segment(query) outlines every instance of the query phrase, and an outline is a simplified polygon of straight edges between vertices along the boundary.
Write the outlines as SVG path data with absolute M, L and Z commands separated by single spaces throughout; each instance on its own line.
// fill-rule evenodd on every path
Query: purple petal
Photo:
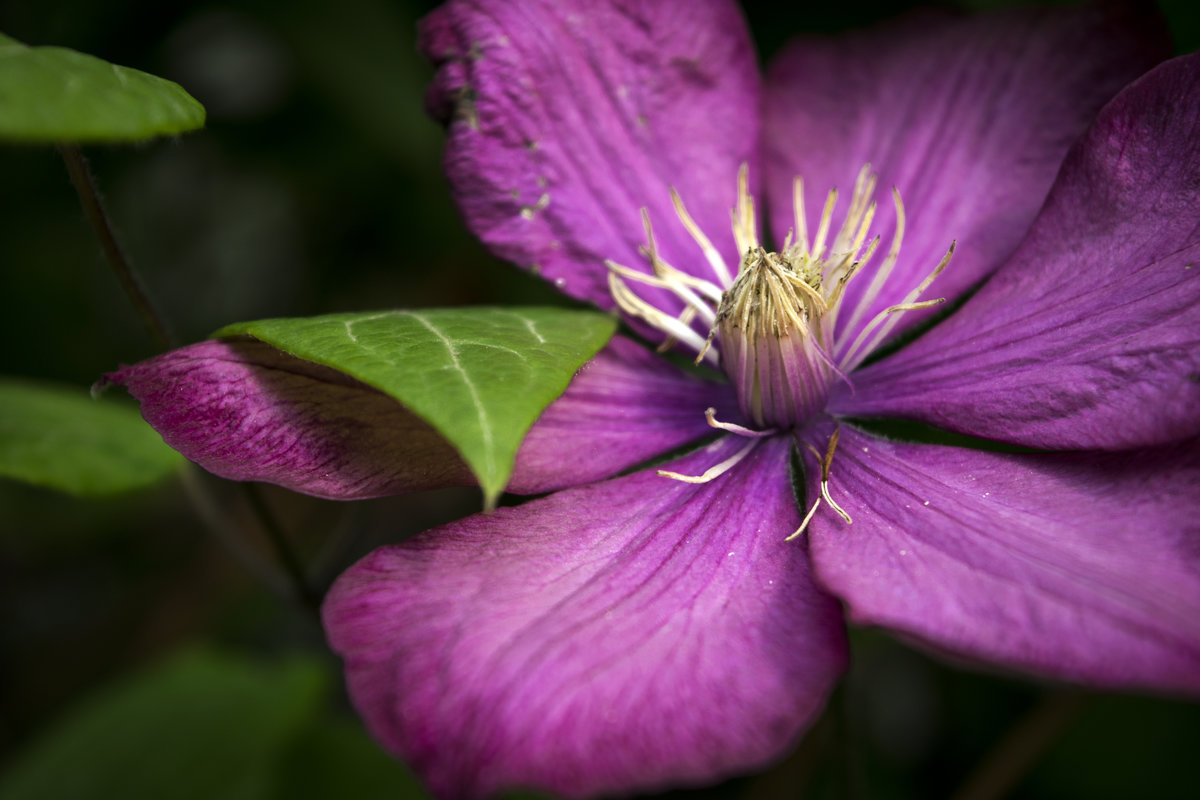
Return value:
M 439 69 L 428 100 L 434 114 L 450 122 L 445 165 L 468 226 L 499 256 L 542 275 L 569 295 L 611 309 L 605 258 L 638 269 L 647 265 L 638 248 L 645 240 L 639 209 L 648 209 L 662 257 L 678 268 L 713 279 L 699 248 L 677 220 L 668 189 L 676 187 L 694 218 L 727 258 L 736 256 L 728 215 L 735 202 L 738 164 L 757 165 L 759 79 L 754 54 L 738 7 L 724 0 L 639 2 L 456 0 L 438 9 L 422 23 L 421 45 Z M 669 311 L 680 308 L 675 297 L 659 290 L 644 291 Z
M 792 226 L 792 176 L 804 177 L 810 231 L 814 230 L 827 190 L 841 189 L 840 216 L 860 168 L 869 162 L 879 175 L 877 231 L 883 239 L 874 263 L 881 261 L 893 234 L 895 216 L 888 190 L 895 186 L 903 197 L 908 225 L 895 271 L 856 329 L 901 299 L 935 268 L 953 239 L 959 244 L 951 264 L 927 292 L 927 297 L 955 299 L 1001 264 L 1019 243 L 1041 205 L 1070 144 L 1083 131 L 1101 106 L 1128 82 L 1169 54 L 1169 44 L 1150 3 L 1109 3 L 1054 10 L 1024 9 L 967 17 L 928 13 L 912 15 L 882 27 L 834 39 L 804 38 L 786 50 L 768 73 L 765 129 L 768 196 L 773 230 L 780 239 Z M 853 308 L 863 296 L 871 277 L 869 269 L 849 285 L 845 303 Z M 924 317 L 922 311 L 902 316 L 897 332 Z M 845 313 L 838 322 L 844 328 L 851 316 Z
M 125 385 L 141 404 L 143 414 L 173 448 L 215 474 L 232 479 L 270 482 L 304 493 L 334 499 L 358 499 L 476 483 L 459 456 L 431 427 L 388 396 L 337 371 L 304 361 L 255 340 L 223 340 L 198 343 L 124 368 L 109 378 Z M 581 370 L 562 397 L 549 406 L 521 445 L 509 491 L 539 493 L 604 478 L 713 432 L 705 421 L 705 408 L 714 406 L 736 416 L 736 403 L 727 387 L 694 378 L 627 339 L 617 337 Z
M 854 520 L 850 526 L 831 514 L 819 512 L 810 529 L 812 556 L 819 581 L 846 602 L 852 621 L 891 628 L 944 652 L 1047 676 L 1112 688 L 1138 687 L 1200 693 L 1200 491 L 1200 441 L 1124 454 L 1002 454 L 931 445 L 892 443 L 845 428 L 831 471 L 830 491 Z
M 312 495 L 335 499 L 359 499 L 451 485 L 468 485 L 475 482 L 456 452 L 430 427 L 391 398 L 339 372 L 295 357 L 254 340 L 220 340 L 197 343 L 123 368 L 107 378 L 125 386 L 140 403 L 143 416 L 173 448 L 211 472 L 230 479 L 269 482 Z
M 739 414 L 736 398 L 727 384 L 699 380 L 628 339 L 618 336 L 579 372 L 565 394 L 547 408 L 522 443 L 508 491 L 524 494 L 541 493 L 602 479 L 713 433 L 705 418 L 705 409 L 715 407 L 722 421 L 736 421 Z
M 780 754 L 815 717 L 846 662 L 844 635 L 837 605 L 813 588 L 804 548 L 782 541 L 800 521 L 790 488 L 787 440 L 764 440 L 741 464 L 707 485 L 687 484 L 645 472 L 564 492 L 435 529 L 408 543 L 376 551 L 340 577 L 325 602 L 324 621 L 331 644 L 345 659 L 350 696 L 378 740 L 414 765 L 438 797 L 479 797 L 517 786 L 578 797 L 699 782 L 760 766 Z M 673 469 L 700 473 L 743 445 L 728 437 L 675 463 Z
M 1200 55 L 1171 60 L 1139 80 L 1111 102 L 1069 156 L 1045 208 L 1021 249 L 984 288 L 952 317 L 897 354 L 853 376 L 855 394 L 842 391 L 830 407 L 845 415 L 903 415 L 971 434 L 1037 447 L 1117 449 L 1165 442 L 1200 433 L 1200 177 Z

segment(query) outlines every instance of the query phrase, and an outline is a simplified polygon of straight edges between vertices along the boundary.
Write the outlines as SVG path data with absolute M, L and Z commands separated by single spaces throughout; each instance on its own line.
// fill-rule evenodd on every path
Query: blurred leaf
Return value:
M 384 753 L 366 734 L 360 725 L 330 716 L 304 734 L 286 754 L 280 763 L 279 777 L 274 796 L 275 800 L 326 800 L 338 797 L 352 798 L 358 800 L 427 800 L 430 796 L 407 768 Z
M 182 463 L 182 457 L 165 445 L 132 407 L 90 398 L 87 393 L 74 387 L 31 383 L 10 379 L 0 379 L 0 475 L 81 496 L 100 496 L 135 489 L 161 479 Z
M 615 329 L 615 319 L 596 312 L 518 306 L 514 308 L 465 308 L 337 314 L 301 319 L 277 319 L 231 325 L 221 329 L 214 336 L 251 335 L 296 356 L 340 370 L 395 398 L 431 425 L 457 449 L 480 482 L 489 508 L 508 482 L 519 443 L 543 409 L 563 392 L 576 371 L 609 340 Z
M 176 83 L 65 48 L 28 46 L 0 33 L 0 139 L 33 142 L 133 141 L 186 132 L 204 126 L 205 108 Z
M 65 719 L 7 768 L 0 782 L 0 800 L 68 799 L 75 800 L 143 800 L 211 800 L 215 798 L 259 798 L 267 795 L 275 761 L 291 738 L 312 720 L 322 704 L 326 681 L 320 665 L 299 660 L 274 666 L 257 665 L 234 657 L 194 652 L 175 659 L 139 677 L 103 692 Z

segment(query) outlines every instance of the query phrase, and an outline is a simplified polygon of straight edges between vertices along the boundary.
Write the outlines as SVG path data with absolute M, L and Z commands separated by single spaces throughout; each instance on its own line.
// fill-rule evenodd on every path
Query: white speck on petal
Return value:
M 527 220 L 533 220 L 536 214 L 546 208 L 550 202 L 550 195 L 547 193 L 542 193 L 534 205 L 530 206 L 522 206 L 519 213 L 521 217 Z

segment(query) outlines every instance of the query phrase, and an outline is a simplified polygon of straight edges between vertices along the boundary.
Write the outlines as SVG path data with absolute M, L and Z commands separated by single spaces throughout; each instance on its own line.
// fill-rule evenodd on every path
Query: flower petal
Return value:
M 1124 454 L 1002 454 L 938 446 L 887 442 L 844 427 L 831 474 L 831 491 L 854 520 L 850 526 L 831 514 L 818 514 L 810 529 L 812 556 L 820 582 L 845 601 L 852 621 L 891 628 L 947 653 L 1097 686 L 1200 692 L 1200 492 L 1200 441 Z
M 950 265 L 925 294 L 953 300 L 1000 265 L 1022 239 L 1046 195 L 1065 152 L 1103 104 L 1132 79 L 1169 54 L 1169 44 L 1151 3 L 1108 3 L 1065 9 L 1023 9 L 966 17 L 928 12 L 838 39 L 802 39 L 785 51 L 768 73 L 765 125 L 767 188 L 773 230 L 780 239 L 792 226 L 792 176 L 804 177 L 810 232 L 814 230 L 827 190 L 840 187 L 844 209 L 859 169 L 868 162 L 879 175 L 877 229 L 882 243 L 873 263 L 881 262 L 895 229 L 895 215 L 886 190 L 894 185 L 903 197 L 908 225 L 893 275 L 853 329 L 859 329 L 881 310 L 898 303 L 934 269 L 954 239 L 958 246 Z M 871 278 L 869 270 L 848 285 L 845 303 L 853 309 L 864 295 Z M 931 312 L 908 312 L 897 323 L 898 332 Z M 842 343 L 854 340 L 846 313 L 838 320 Z
M 648 266 L 637 248 L 646 241 L 639 209 L 648 209 L 661 255 L 679 269 L 713 279 L 702 253 L 677 220 L 670 198 L 670 186 L 679 190 L 692 216 L 727 258 L 736 254 L 729 223 L 739 163 L 757 164 L 759 78 L 752 48 L 738 7 L 724 0 L 663 0 L 654 3 L 547 0 L 513 3 L 500 0 L 455 0 L 436 10 L 422 25 L 421 46 L 439 69 L 428 99 L 433 114 L 450 123 L 445 166 L 468 225 L 499 256 L 542 275 L 570 296 L 612 308 L 605 258 L 639 270 Z M 638 290 L 669 312 L 680 310 L 678 299 L 662 290 Z
M 1063 164 L 1061 175 L 1028 239 L 1010 261 L 956 314 L 898 353 L 854 375 L 854 394 L 841 390 L 831 407 L 846 415 L 902 415 L 970 434 L 1036 447 L 1117 449 L 1165 442 L 1200 433 L 1200 55 L 1168 61 L 1129 87 L 1109 104 Z
M 349 500 L 476 483 L 458 454 L 435 430 L 390 397 L 339 372 L 292 356 L 253 339 L 200 342 L 119 370 L 108 378 L 125 386 L 141 403 L 143 415 L 171 446 L 215 474 L 235 480 L 265 481 L 319 497 Z M 705 421 L 704 410 L 711 405 L 736 413 L 736 402 L 726 386 L 700 381 L 629 340 L 617 337 L 583 368 L 562 396 L 548 407 L 521 445 L 509 490 L 518 493 L 539 493 L 603 478 L 714 432 Z
M 813 588 L 804 550 L 782 540 L 800 522 L 789 483 L 787 440 L 765 440 L 738 466 L 706 485 L 687 484 L 646 472 L 567 491 L 435 529 L 405 544 L 377 550 L 338 579 L 325 602 L 324 621 L 331 644 L 345 659 L 350 694 L 376 738 L 415 766 L 439 797 L 479 797 L 517 786 L 577 797 L 703 781 L 755 767 L 780 754 L 817 714 L 846 661 L 844 634 L 837 605 Z M 673 469 L 701 472 L 743 445 L 731 435 L 675 463 Z
M 312 495 L 334 499 L 358 499 L 453 485 L 470 485 L 475 481 L 455 451 L 430 427 L 390 397 L 335 370 L 296 358 L 259 341 L 230 339 L 199 342 L 124 368 L 106 377 L 125 386 L 140 403 L 143 416 L 173 448 L 210 471 L 227 479 L 269 482 Z
M 739 415 L 736 398 L 727 384 L 700 380 L 630 340 L 618 335 L 580 371 L 565 393 L 542 414 L 521 445 L 509 491 L 521 494 L 541 493 L 602 479 L 713 433 L 705 418 L 706 408 L 715 407 L 721 420 L 736 421 Z

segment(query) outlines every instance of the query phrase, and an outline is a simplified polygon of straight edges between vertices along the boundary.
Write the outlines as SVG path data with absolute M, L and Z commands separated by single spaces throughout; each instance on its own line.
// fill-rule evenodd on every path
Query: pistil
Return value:
M 742 412 L 759 426 L 791 427 L 804 421 L 824 407 L 834 370 L 825 346 L 820 318 L 829 309 L 819 290 L 820 276 L 805 272 L 785 256 L 756 247 L 747 251 L 735 282 L 723 296 L 714 322 L 721 348 L 721 366 L 737 390 Z

